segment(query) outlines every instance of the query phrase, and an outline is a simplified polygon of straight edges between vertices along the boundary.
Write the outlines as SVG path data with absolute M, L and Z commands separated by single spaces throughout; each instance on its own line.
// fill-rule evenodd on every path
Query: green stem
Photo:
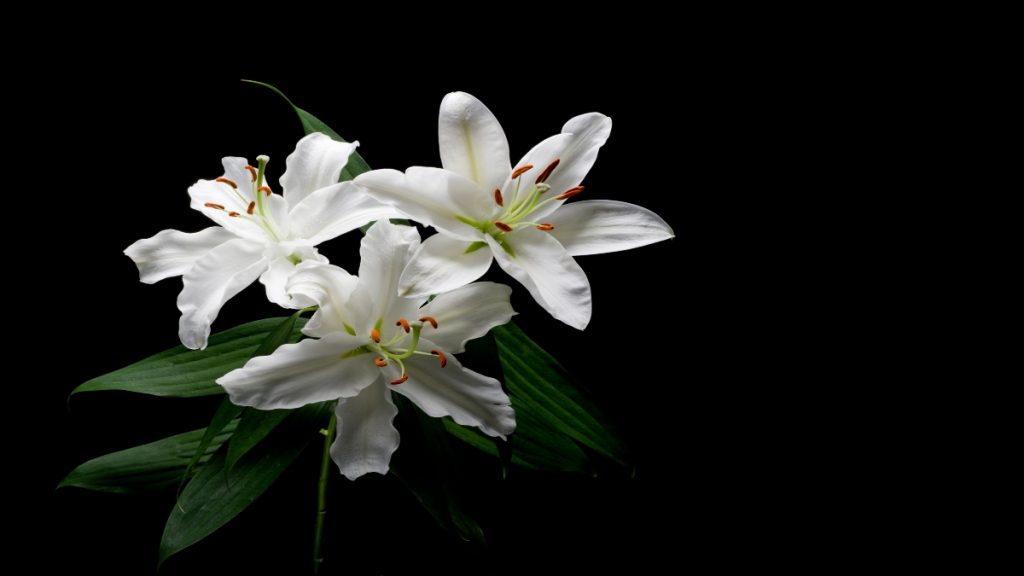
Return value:
M 322 536 L 326 513 L 326 494 L 330 464 L 330 446 L 337 427 L 336 416 L 332 413 L 327 431 L 321 431 L 325 436 L 318 489 L 318 507 L 315 525 L 314 556 L 314 574 L 318 574 L 323 561 L 322 554 Z

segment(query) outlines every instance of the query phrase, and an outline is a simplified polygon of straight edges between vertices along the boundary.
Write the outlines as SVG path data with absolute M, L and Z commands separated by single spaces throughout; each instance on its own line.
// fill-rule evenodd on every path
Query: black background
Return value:
M 211 223 L 188 208 L 187 187 L 197 179 L 220 175 L 220 157 L 270 155 L 269 179 L 275 183 L 302 129 L 287 105 L 266 89 L 238 82 L 243 76 L 272 83 L 347 138 L 361 141 L 360 151 L 372 167 L 437 166 L 437 108 L 446 91 L 464 90 L 482 99 L 500 119 L 510 140 L 513 161 L 576 114 L 599 110 L 615 120 L 611 136 L 586 182 L 586 198 L 609 198 L 640 204 L 657 212 L 676 230 L 676 239 L 623 253 L 580 257 L 594 292 L 594 317 L 583 333 L 553 320 L 495 266 L 489 277 L 512 284 L 517 320 L 587 387 L 630 445 L 636 474 L 606 469 L 595 478 L 515 472 L 503 483 L 486 469 L 474 495 L 491 544 L 484 549 L 439 530 L 397 482 L 389 477 L 368 477 L 352 483 L 334 473 L 330 489 L 325 574 L 405 573 L 424 563 L 473 574 L 518 572 L 539 567 L 598 568 L 626 558 L 636 567 L 725 554 L 729 539 L 756 528 L 746 509 L 761 483 L 748 482 L 756 467 L 732 441 L 742 418 L 736 413 L 752 402 L 725 373 L 743 363 L 718 347 L 737 320 L 722 304 L 735 287 L 713 277 L 720 267 L 707 265 L 711 245 L 729 238 L 690 232 L 718 216 L 707 209 L 709 190 L 723 188 L 720 151 L 730 131 L 719 94 L 693 64 L 652 74 L 649 69 L 594 67 L 585 71 L 538 59 L 482 74 L 432 67 L 432 53 L 343 73 L 321 74 L 254 65 L 206 73 L 141 73 L 129 66 L 96 67 L 87 75 L 58 78 L 55 115 L 64 119 L 65 154 L 36 176 L 62 194 L 40 206 L 65 247 L 37 262 L 39 283 L 25 305 L 34 308 L 30 342 L 44 343 L 61 334 L 55 353 L 42 354 L 47 376 L 36 383 L 44 428 L 32 434 L 51 456 L 39 462 L 44 513 L 34 518 L 51 567 L 142 574 L 155 570 L 156 550 L 174 495 L 120 496 L 52 489 L 73 466 L 98 455 L 205 425 L 217 400 L 173 400 L 117 393 L 84 395 L 67 402 L 67 393 L 81 382 L 176 344 L 178 278 L 144 286 L 122 249 L 167 227 L 193 232 Z M 225 528 L 166 563 L 165 574 L 192 574 L 200 567 L 303 574 L 310 561 L 318 454 L 309 449 L 272 489 Z M 215 323 L 214 331 L 278 312 L 256 286 L 229 301 Z M 358 234 L 350 234 L 321 249 L 335 263 L 355 271 Z M 706 88 L 680 88 L 683 76 Z

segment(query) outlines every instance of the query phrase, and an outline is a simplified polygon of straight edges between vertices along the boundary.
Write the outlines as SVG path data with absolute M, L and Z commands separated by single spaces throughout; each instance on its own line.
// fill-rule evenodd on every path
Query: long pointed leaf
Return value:
M 216 379 L 234 369 L 241 367 L 253 354 L 270 333 L 281 324 L 282 318 L 269 318 L 252 322 L 212 335 L 206 350 L 192 350 L 179 346 L 152 356 L 129 366 L 90 380 L 74 389 L 71 395 L 84 392 L 116 390 L 170 397 L 191 397 L 224 394 L 223 388 L 215 383 Z M 288 341 L 297 341 L 301 335 L 300 330 L 306 321 L 300 318 L 295 323 Z
M 625 444 L 614 430 L 604 424 L 600 418 L 600 412 L 570 381 L 565 369 L 550 355 L 528 337 L 520 328 L 511 322 L 493 330 L 507 387 L 518 417 L 526 415 L 542 422 L 554 430 L 563 434 L 618 463 L 624 464 L 626 452 Z
M 59 487 L 73 486 L 93 490 L 112 493 L 135 493 L 155 491 L 178 483 L 203 437 L 205 428 L 172 436 L 161 440 L 112 453 L 87 461 L 76 468 L 60 483 Z M 200 465 L 209 460 L 211 455 L 230 437 L 238 421 L 231 421 L 212 440 L 199 460 Z
M 298 456 L 309 442 L 317 436 L 316 427 L 323 422 L 330 410 L 329 402 L 304 407 L 293 412 L 290 418 L 262 443 L 237 463 L 229 482 L 225 477 L 225 449 L 217 451 L 202 470 L 191 481 L 181 495 L 178 506 L 173 508 L 166 524 L 160 547 L 159 560 L 160 565 L 170 556 L 196 543 L 221 527 L 241 512 L 272 485 L 280 475 Z
M 245 82 L 265 87 L 271 90 L 283 98 L 296 113 L 302 125 L 305 134 L 316 132 L 321 132 L 340 142 L 348 142 L 331 128 L 312 114 L 297 106 L 279 89 L 269 84 L 252 80 L 242 80 Z M 353 151 L 346 166 L 341 172 L 339 182 L 353 179 L 360 174 L 369 170 L 369 166 L 358 152 Z

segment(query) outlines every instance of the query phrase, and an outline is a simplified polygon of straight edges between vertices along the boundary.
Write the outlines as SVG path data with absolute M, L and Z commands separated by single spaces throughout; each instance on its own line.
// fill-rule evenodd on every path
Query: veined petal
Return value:
M 379 378 L 379 370 L 374 364 L 371 354 L 350 353 L 364 344 L 364 340 L 337 331 L 321 339 L 308 339 L 295 344 L 287 344 L 280 347 L 272 354 L 251 359 L 241 368 L 232 371 L 216 381 L 225 388 L 234 404 L 264 410 L 297 408 L 308 404 L 340 398 L 351 398 Z
M 450 235 L 472 241 L 479 240 L 482 234 L 479 229 L 459 219 L 463 218 L 480 222 L 489 218 L 494 201 L 477 184 L 454 172 L 438 168 L 412 167 L 404 173 L 389 169 L 369 171 L 358 176 L 354 182 L 368 190 L 371 195 L 380 201 L 392 205 L 405 215 L 424 224 L 447 231 Z
M 345 325 L 353 326 L 357 324 L 357 319 L 349 317 L 349 308 L 348 303 L 358 282 L 358 278 L 337 266 L 323 264 L 316 262 L 304 262 L 299 265 L 291 276 L 286 287 L 287 292 L 294 298 L 308 299 L 318 305 L 318 309 L 303 328 L 303 333 L 310 336 L 323 337 L 331 333 L 345 330 Z
M 352 480 L 371 472 L 382 474 L 388 473 L 391 456 L 399 446 L 399 434 L 392 423 L 398 411 L 391 398 L 391 393 L 382 379 L 378 377 L 378 381 L 363 389 L 357 396 L 339 401 L 335 409 L 337 420 L 337 434 L 329 453 L 343 475 Z
M 580 184 L 595 162 L 600 148 L 606 141 L 610 134 L 612 123 L 610 118 L 599 113 L 591 113 L 578 116 L 569 121 L 563 126 L 562 133 L 540 143 L 524 157 L 518 166 L 533 164 L 533 168 L 521 176 L 525 185 L 532 185 L 535 180 L 554 160 L 559 159 L 558 164 L 546 181 L 551 187 L 548 197 L 554 197 Z M 559 207 L 563 200 L 550 202 L 537 210 L 531 215 L 535 220 L 539 221 Z
M 315 191 L 337 183 L 342 170 L 348 162 L 350 155 L 358 147 L 358 142 L 348 143 L 338 142 L 321 133 L 311 133 L 298 142 L 294 151 L 286 160 L 286 171 L 280 178 L 283 194 L 291 206 L 295 206 Z
M 311 245 L 315 245 L 355 229 L 369 222 L 384 218 L 395 218 L 403 216 L 392 206 L 382 203 L 373 198 L 362 188 L 350 182 L 342 182 L 319 189 L 305 197 L 301 202 L 291 208 L 291 237 L 307 239 Z
M 588 255 L 626 250 L 673 238 L 674 233 L 667 223 L 655 213 L 645 208 L 629 203 L 607 200 L 593 200 L 568 203 L 547 217 L 547 222 L 555 225 L 551 233 L 563 246 L 570 256 Z
M 491 111 L 481 102 L 473 96 L 463 92 L 455 92 L 447 94 L 441 104 L 439 118 L 439 143 L 442 165 L 445 169 L 458 173 L 475 182 L 484 190 L 493 190 L 504 183 L 511 171 L 508 141 L 500 124 Z
M 369 314 L 356 330 L 361 333 L 366 334 L 372 325 L 382 319 L 393 323 L 397 318 L 414 316 L 420 302 L 398 296 L 399 279 L 406 266 L 420 245 L 419 234 L 415 227 L 391 224 L 387 219 L 377 221 L 369 230 L 360 245 L 360 256 L 359 281 L 353 298 L 363 298 L 362 302 L 369 303 Z
M 450 292 L 439 295 L 420 310 L 420 315 L 433 317 L 438 323 L 438 328 L 426 330 L 425 334 L 444 351 L 454 353 L 463 353 L 465 342 L 483 336 L 493 328 L 507 323 L 515 313 L 510 304 L 511 287 L 490 282 L 476 282 Z
M 290 228 L 289 205 L 287 200 L 279 194 L 272 194 L 268 196 L 266 194 L 263 199 L 263 205 L 266 216 L 266 224 L 274 231 L 275 241 L 281 241 L 290 237 Z M 254 209 L 254 216 L 250 218 L 261 218 L 260 214 Z
M 236 237 L 222 227 L 213 226 L 195 233 L 187 233 L 174 230 L 164 230 L 150 238 L 136 241 L 123 252 L 135 262 L 139 270 L 141 282 L 151 284 L 163 279 L 184 274 L 200 257 L 221 244 Z
M 488 235 L 485 239 L 490 246 L 499 265 L 528 289 L 538 303 L 555 318 L 582 331 L 590 321 L 592 310 L 591 291 L 588 279 L 582 269 L 557 241 L 547 233 L 530 228 L 525 228 L 507 236 L 505 241 L 514 251 L 514 256 Z
M 245 239 L 235 238 L 218 246 L 199 258 L 183 276 L 183 288 L 177 299 L 177 305 L 182 314 L 179 323 L 179 337 L 185 346 L 192 349 L 202 349 L 206 347 L 211 325 L 225 302 L 254 281 L 266 269 L 267 263 L 263 257 L 263 246 Z
M 504 438 L 515 430 L 515 416 L 508 397 L 497 380 L 464 368 L 452 354 L 447 357 L 447 365 L 442 368 L 436 358 L 416 355 L 406 360 L 406 367 L 409 379 L 397 386 L 391 386 L 392 390 L 406 396 L 428 415 L 435 417 L 451 416 L 456 423 L 476 427 L 488 435 Z M 419 348 L 436 349 L 438 345 L 422 337 Z
M 438 233 L 423 242 L 402 274 L 399 284 L 399 294 L 409 297 L 424 296 L 442 293 L 469 284 L 487 272 L 492 260 L 491 252 L 486 249 L 471 249 L 472 243 L 459 239 L 450 237 L 443 233 Z
M 240 189 L 235 189 L 226 183 L 209 180 L 200 180 L 188 189 L 191 200 L 190 206 L 227 230 L 240 237 L 264 242 L 269 239 L 268 234 L 258 222 L 247 214 L 247 210 L 249 203 L 241 193 Z M 233 217 L 231 213 L 239 214 Z

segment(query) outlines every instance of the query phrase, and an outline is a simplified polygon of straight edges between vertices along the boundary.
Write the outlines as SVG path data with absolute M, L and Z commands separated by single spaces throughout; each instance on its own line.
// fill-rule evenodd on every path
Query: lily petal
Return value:
M 502 185 L 511 173 L 508 141 L 500 124 L 491 111 L 481 102 L 473 96 L 463 92 L 455 92 L 447 94 L 441 103 L 439 118 L 439 142 L 442 165 L 445 169 L 456 172 L 475 182 L 484 190 L 492 190 Z
M 151 284 L 163 279 L 184 274 L 198 259 L 214 248 L 236 237 L 220 226 L 212 226 L 195 233 L 187 233 L 174 230 L 164 230 L 150 238 L 136 241 L 123 252 L 136 263 L 140 273 L 140 282 Z
M 514 251 L 514 256 L 488 235 L 485 239 L 491 247 L 496 260 L 503 269 L 526 287 L 538 303 L 554 317 L 572 327 L 583 330 L 590 321 L 592 308 L 590 284 L 583 270 L 558 242 L 546 232 L 526 227 L 508 236 L 505 241 Z
M 391 456 L 399 446 L 400 437 L 392 422 L 398 411 L 391 398 L 391 392 L 379 377 L 377 382 L 363 389 L 357 396 L 339 401 L 335 409 L 338 425 L 336 438 L 330 449 L 330 455 L 344 476 L 352 480 L 371 472 L 382 474 L 388 473 Z
M 307 239 L 311 245 L 315 245 L 355 229 L 369 222 L 384 218 L 402 217 L 400 213 L 392 206 L 379 202 L 367 194 L 365 190 L 350 182 L 342 182 L 319 189 L 305 197 L 301 202 L 291 208 L 290 216 L 292 237 Z
M 489 282 L 477 282 L 449 292 L 439 295 L 419 311 L 422 316 L 430 316 L 438 322 L 438 328 L 425 331 L 433 342 L 446 352 L 457 353 L 464 352 L 466 341 L 483 336 L 494 327 L 507 323 L 516 312 L 512 308 L 510 302 L 511 288 L 505 285 Z
M 463 367 L 453 355 L 447 356 L 447 365 L 442 368 L 436 358 L 416 355 L 406 360 L 406 367 L 409 379 L 400 385 L 390 386 L 392 390 L 407 397 L 427 414 L 433 417 L 451 416 L 456 423 L 476 427 L 488 435 L 504 438 L 515 430 L 515 416 L 508 397 L 497 380 L 482 375 Z M 424 338 L 420 342 L 420 348 L 426 349 L 437 348 L 436 344 Z
M 252 174 L 246 168 L 249 164 L 247 159 L 239 157 L 223 157 L 222 162 L 224 170 L 224 177 L 236 185 L 237 195 L 232 195 L 236 197 L 240 196 L 242 201 L 247 205 L 249 201 L 254 200 L 254 180 Z
M 351 398 L 379 378 L 379 369 L 374 365 L 371 354 L 347 354 L 363 345 L 366 341 L 341 332 L 336 332 L 321 339 L 311 339 L 281 346 L 273 354 L 252 358 L 241 368 L 232 371 L 218 379 L 217 383 L 224 387 L 234 404 L 264 410 L 297 408 L 308 404 L 340 398 Z
M 286 170 L 280 179 L 283 193 L 290 205 L 295 206 L 315 191 L 337 183 L 342 170 L 348 162 L 350 156 L 357 146 L 359 142 L 347 143 L 338 142 L 321 133 L 312 133 L 301 139 L 296 145 L 295 151 L 286 158 Z
M 592 200 L 569 203 L 550 215 L 547 220 L 555 228 L 550 232 L 563 246 L 569 255 L 577 256 L 613 252 L 635 248 L 672 238 L 674 234 L 670 226 L 655 213 L 645 208 L 629 203 L 607 200 Z
M 345 324 L 354 325 L 357 321 L 353 318 L 349 318 L 348 303 L 359 279 L 339 267 L 315 262 L 303 262 L 296 269 L 287 283 L 286 290 L 293 298 L 302 298 L 312 300 L 319 308 L 302 329 L 304 334 L 316 337 L 323 337 L 334 332 L 345 330 Z
M 358 176 L 353 182 L 366 188 L 370 194 L 380 201 L 393 205 L 410 218 L 445 231 L 450 235 L 470 241 L 479 240 L 482 235 L 480 230 L 458 219 L 464 217 L 478 221 L 489 219 L 494 203 L 477 184 L 456 173 L 439 168 L 411 167 L 404 173 L 389 169 L 369 171 Z
M 192 349 L 202 349 L 206 347 L 211 325 L 225 302 L 254 281 L 266 268 L 267 264 L 263 257 L 263 246 L 241 238 L 235 238 L 216 247 L 197 260 L 183 276 L 183 288 L 177 299 L 177 305 L 182 314 L 179 323 L 179 337 L 185 346 Z
M 287 287 L 290 277 L 295 273 L 297 266 L 293 260 L 293 256 L 298 256 L 301 262 L 327 263 L 327 259 L 318 253 L 315 248 L 304 247 L 289 251 L 278 245 L 267 250 L 265 257 L 269 264 L 267 269 L 260 277 L 260 282 L 265 286 L 268 299 L 272 302 L 285 308 L 298 309 L 316 304 L 317 303 L 301 293 L 295 294 L 290 293 Z M 267 254 L 270 252 L 277 252 L 277 254 Z
M 546 181 L 552 187 L 548 195 L 556 196 L 580 184 L 595 162 L 600 148 L 607 140 L 611 131 L 612 122 L 610 118 L 600 113 L 588 113 L 576 117 L 570 120 L 563 126 L 562 133 L 547 139 L 536 146 L 521 160 L 519 166 L 533 164 L 533 168 L 521 176 L 525 184 L 533 184 L 538 175 L 555 160 L 560 161 Z M 538 221 L 558 208 L 564 201 L 560 200 L 551 202 L 536 210 L 532 215 Z
M 399 279 L 406 266 L 420 245 L 419 234 L 416 227 L 392 224 L 387 220 L 379 220 L 369 230 L 361 242 L 360 253 L 359 283 L 352 298 L 363 298 L 362 302 L 369 302 L 369 315 L 364 311 L 363 322 L 355 329 L 361 333 L 367 333 L 372 325 L 381 320 L 392 322 L 403 317 L 407 318 L 415 314 L 421 302 L 405 298 L 399 298 L 398 293 Z
M 471 250 L 472 244 L 467 241 L 450 237 L 443 233 L 438 233 L 424 241 L 402 274 L 399 284 L 399 294 L 406 297 L 424 296 L 446 292 L 466 285 L 482 276 L 489 269 L 492 259 L 490 251 L 485 249 Z

